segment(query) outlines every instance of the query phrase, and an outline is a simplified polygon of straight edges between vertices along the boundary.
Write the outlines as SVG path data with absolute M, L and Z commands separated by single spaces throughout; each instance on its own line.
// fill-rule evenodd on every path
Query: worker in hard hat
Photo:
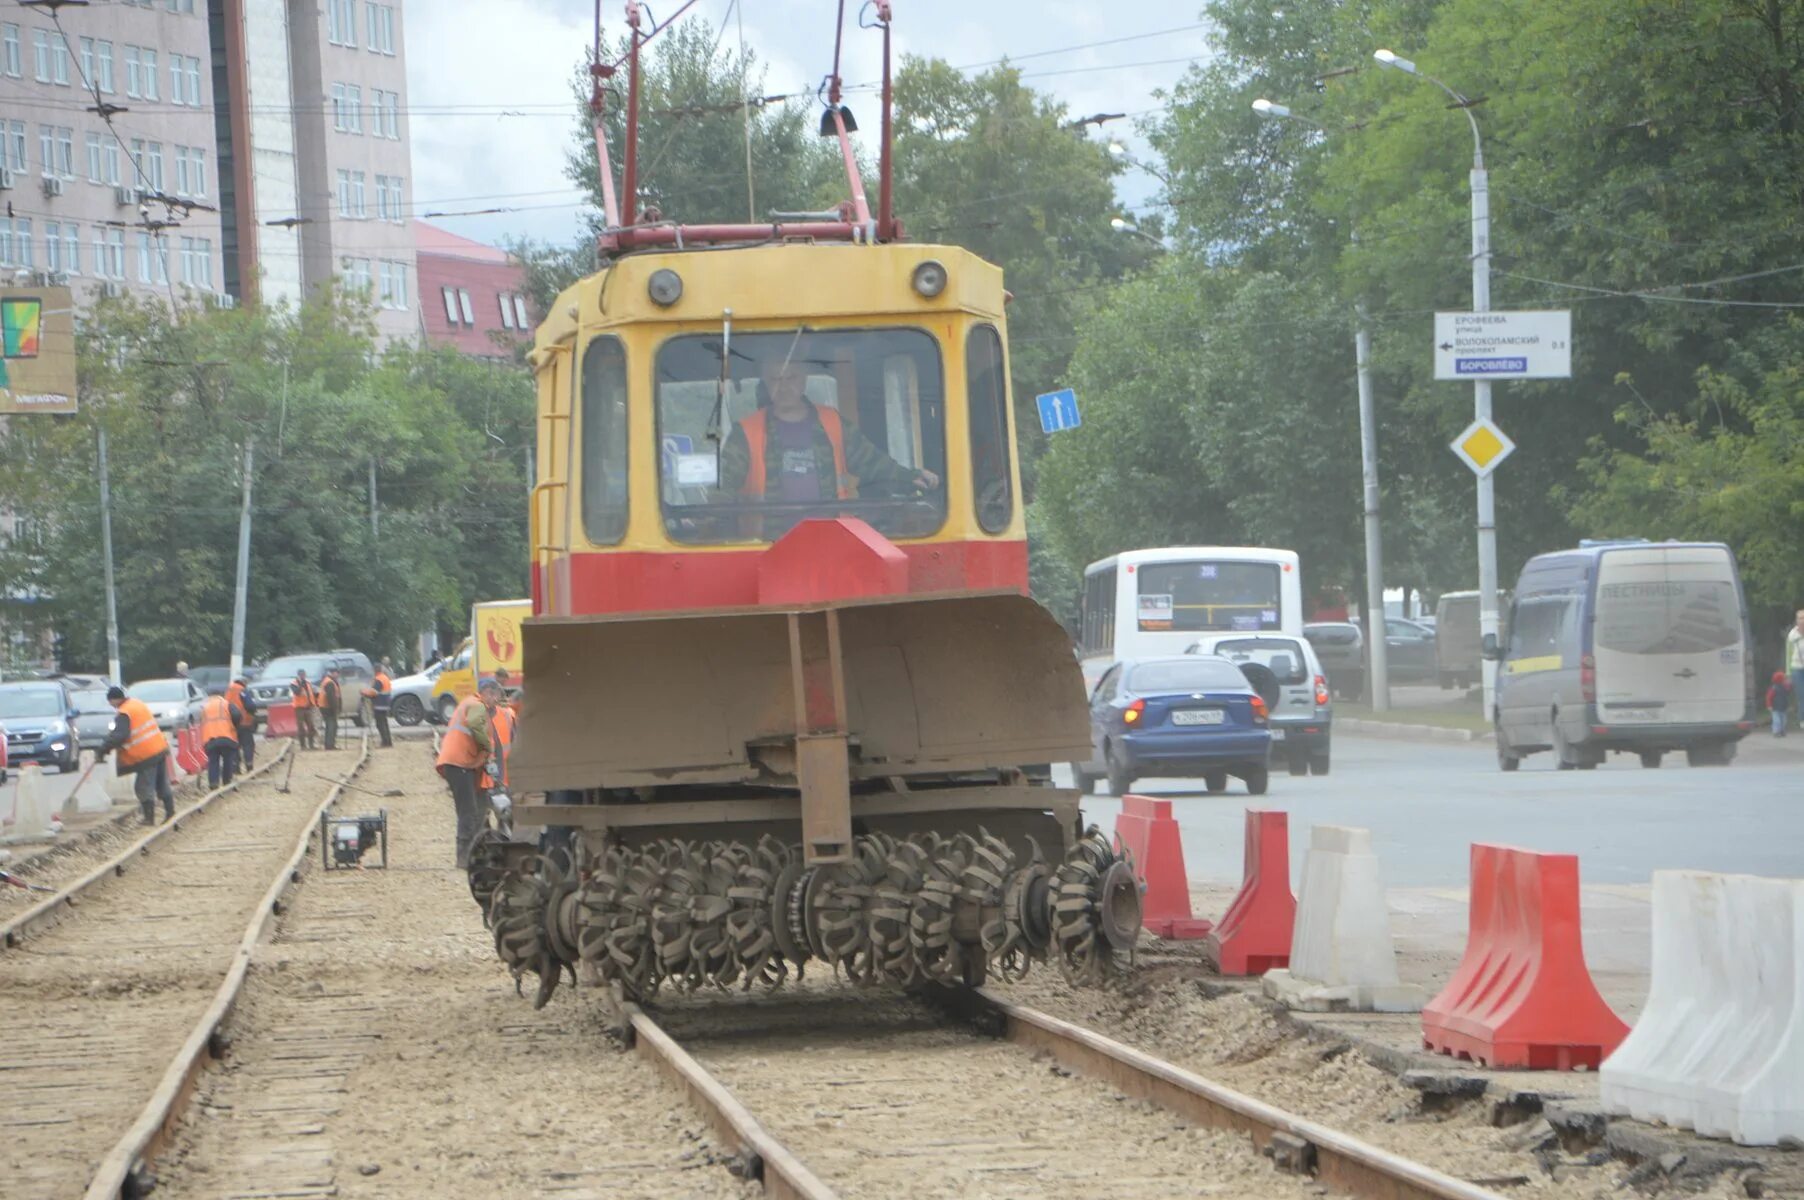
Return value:
M 485 676 L 479 680 L 477 694 L 466 698 L 454 709 L 441 742 L 436 769 L 446 781 L 454 802 L 456 815 L 455 863 L 459 867 L 467 866 L 470 845 L 486 820 L 488 799 L 484 781 L 484 771 L 493 751 L 491 711 L 502 699 L 501 687 L 493 677 Z

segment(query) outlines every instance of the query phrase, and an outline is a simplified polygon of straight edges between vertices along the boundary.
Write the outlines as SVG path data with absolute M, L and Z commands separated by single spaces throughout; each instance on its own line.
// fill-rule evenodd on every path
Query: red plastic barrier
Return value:
M 1250 809 L 1245 812 L 1244 876 L 1242 888 L 1206 942 L 1205 952 L 1224 976 L 1262 975 L 1269 970 L 1288 967 L 1296 904 L 1290 885 L 1287 812 Z
M 192 728 L 184 728 L 178 731 L 176 747 L 176 759 L 182 770 L 189 775 L 197 774 L 205 770 L 206 762 L 204 751 L 201 747 L 198 731 Z
M 1492 1067 L 1595 1070 L 1625 1037 L 1629 1029 L 1603 1001 L 1584 961 L 1581 934 L 1577 857 L 1569 854 L 1550 854 L 1476 842 L 1472 845 L 1468 940 L 1462 961 L 1445 988 L 1423 1010 L 1423 1039 L 1428 1048 Z
M 298 731 L 293 704 L 270 705 L 266 710 L 265 736 L 272 738 L 295 737 Z
M 1202 938 L 1210 932 L 1213 923 L 1193 916 L 1178 826 L 1172 816 L 1172 801 L 1129 794 L 1122 798 L 1122 812 L 1117 816 L 1114 829 L 1116 843 L 1128 853 L 1143 886 L 1143 928 L 1157 937 L 1174 940 Z

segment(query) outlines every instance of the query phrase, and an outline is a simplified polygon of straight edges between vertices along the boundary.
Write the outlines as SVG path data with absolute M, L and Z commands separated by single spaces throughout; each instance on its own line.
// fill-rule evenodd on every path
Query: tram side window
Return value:
M 1006 530 L 1014 512 L 1008 436 L 1006 378 L 1001 340 L 994 326 L 984 325 L 973 328 L 967 340 L 966 354 L 970 439 L 976 515 L 981 530 L 996 535 Z
M 597 545 L 617 544 L 625 536 L 628 514 L 627 471 L 627 383 L 624 351 L 616 338 L 598 336 L 585 350 L 581 370 L 582 420 L 582 516 L 587 541 Z

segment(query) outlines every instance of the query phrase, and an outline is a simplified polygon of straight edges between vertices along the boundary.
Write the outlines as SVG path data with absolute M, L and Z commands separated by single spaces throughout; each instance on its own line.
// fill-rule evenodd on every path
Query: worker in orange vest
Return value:
M 391 702 L 392 680 L 385 660 L 376 667 L 372 684 L 361 689 L 361 695 L 370 702 L 371 715 L 378 732 L 381 746 L 385 748 L 393 747 L 388 722 Z
M 748 500 L 795 505 L 855 497 L 857 484 L 902 491 L 911 487 L 930 492 L 939 486 L 939 477 L 931 470 L 906 467 L 892 459 L 847 423 L 836 409 L 814 405 L 805 394 L 808 378 L 804 363 L 796 356 L 767 360 L 761 365 L 760 408 L 738 422 L 721 451 L 719 488 Z M 775 536 L 808 513 L 799 507 L 777 522 L 782 528 L 763 533 L 756 517 L 745 530 L 749 536 Z
M 486 820 L 488 803 L 487 790 L 483 787 L 484 769 L 493 751 L 491 711 L 501 700 L 501 688 L 494 678 L 485 676 L 479 680 L 477 694 L 464 699 L 454 709 L 440 744 L 436 768 L 448 785 L 456 810 L 456 837 L 455 862 L 458 867 L 467 867 L 469 847 Z
M 238 726 L 234 718 L 234 708 L 223 692 L 215 690 L 205 702 L 201 710 L 199 734 L 206 755 L 209 785 L 212 789 L 231 783 L 237 772 L 239 748 Z
M 256 719 L 257 708 L 249 692 L 248 680 L 241 677 L 232 682 L 226 692 L 226 697 L 233 710 L 233 717 L 240 753 L 239 767 L 247 772 L 254 767 Z
M 140 805 L 143 825 L 155 825 L 156 798 L 162 799 L 165 822 L 173 817 L 173 792 L 169 770 L 169 743 L 144 701 L 128 697 L 122 688 L 114 686 L 107 691 L 107 699 L 117 714 L 112 728 L 98 755 L 102 757 L 116 750 L 116 773 L 134 775 L 134 793 Z
M 497 682 L 501 695 L 490 713 L 490 717 L 494 750 L 487 768 L 488 786 L 491 790 L 509 790 L 509 766 L 518 723 L 517 692 L 515 700 L 509 701 L 498 678 Z
M 308 679 L 304 669 L 299 671 L 290 687 L 296 721 L 297 735 L 302 749 L 314 749 L 316 737 L 315 711 L 319 700 L 318 691 Z
M 328 668 L 318 691 L 318 705 L 325 750 L 331 751 L 336 749 L 338 724 L 342 708 L 342 690 L 338 675 L 338 670 L 336 666 Z

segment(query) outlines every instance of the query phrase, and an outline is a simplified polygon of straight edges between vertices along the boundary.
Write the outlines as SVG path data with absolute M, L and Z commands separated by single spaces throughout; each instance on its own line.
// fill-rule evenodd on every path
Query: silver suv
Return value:
M 1310 642 L 1301 637 L 1273 632 L 1206 635 L 1187 649 L 1188 654 L 1217 656 L 1235 663 L 1268 707 L 1272 765 L 1285 761 L 1291 775 L 1328 775 L 1330 767 L 1332 709 L 1326 674 Z

